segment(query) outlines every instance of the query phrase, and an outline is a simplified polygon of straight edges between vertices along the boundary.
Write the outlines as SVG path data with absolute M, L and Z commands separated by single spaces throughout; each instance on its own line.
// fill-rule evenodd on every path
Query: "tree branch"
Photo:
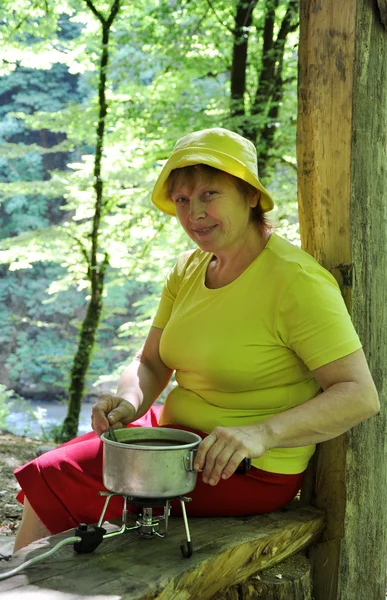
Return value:
M 248 22 L 250 18 L 251 20 L 251 16 L 257 2 L 256 0 L 251 0 L 247 10 L 246 13 L 245 19 L 243 23 L 242 27 L 246 27 L 246 26 Z
M 109 30 L 114 20 L 118 13 L 120 6 L 120 0 L 114 0 L 113 6 L 112 6 L 110 14 L 106 22 L 106 25 Z
M 296 30 L 299 24 L 298 21 L 292 24 L 293 17 L 298 13 L 299 7 L 299 0 L 290 0 L 284 17 L 281 23 L 281 26 L 274 44 L 274 48 L 276 53 L 280 52 L 285 44 L 288 34 Z
M 106 24 L 106 20 L 102 14 L 97 10 L 91 0 L 85 0 L 86 3 L 88 7 L 99 20 L 104 26 Z
M 234 35 L 234 30 L 226 25 L 220 18 L 217 14 L 217 13 L 213 5 L 211 0 L 207 0 L 207 2 L 209 6 L 214 14 L 219 23 L 224 27 L 233 35 Z
M 157 229 L 155 234 L 152 237 L 143 247 L 141 252 L 138 256 L 129 272 L 126 275 L 127 280 L 131 277 L 138 265 L 138 261 L 142 260 L 145 256 L 147 253 L 149 248 L 160 233 L 165 226 L 166 225 L 166 221 L 164 221 Z
M 89 279 L 91 279 L 91 262 L 88 253 L 87 249 L 82 241 L 77 237 L 68 231 L 66 231 L 66 234 L 76 242 L 79 247 L 82 254 L 86 261 L 87 267 L 87 274 Z
M 289 160 L 282 156 L 277 156 L 279 157 L 275 157 L 279 160 L 278 161 L 283 163 L 287 166 L 291 168 L 296 172 L 298 171 L 298 168 L 297 163 L 293 162 L 294 161 Z
M 191 37 L 198 32 L 196 31 L 198 30 L 200 26 L 206 18 L 208 14 L 209 10 L 208 7 L 202 17 L 200 17 L 198 21 L 193 28 L 190 33 L 190 37 Z

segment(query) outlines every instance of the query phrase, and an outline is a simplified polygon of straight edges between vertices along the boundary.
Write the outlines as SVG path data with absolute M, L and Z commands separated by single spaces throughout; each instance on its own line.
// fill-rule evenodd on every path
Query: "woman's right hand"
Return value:
M 96 403 L 92 406 L 92 415 L 91 419 L 92 423 L 92 428 L 100 437 L 106 430 L 107 432 L 110 423 L 114 429 L 124 427 L 136 419 L 136 409 L 130 402 L 121 397 L 108 394 L 103 394 L 98 398 Z

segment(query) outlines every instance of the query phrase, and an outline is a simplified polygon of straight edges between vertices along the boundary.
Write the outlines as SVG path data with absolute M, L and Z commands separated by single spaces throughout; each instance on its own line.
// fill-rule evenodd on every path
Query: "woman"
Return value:
M 15 472 L 25 494 L 23 520 L 16 539 L 15 550 L 40 537 L 76 526 L 78 522 L 97 522 L 102 509 L 101 443 L 99 437 L 109 426 L 152 426 L 177 427 L 199 432 L 204 438 L 198 449 L 195 468 L 202 471 L 187 511 L 193 516 L 258 514 L 282 507 L 296 495 L 316 444 L 335 437 L 379 411 L 378 396 L 359 341 L 334 278 L 307 254 L 270 231 L 264 216 L 273 206 L 273 200 L 258 179 L 256 151 L 252 143 L 229 130 L 215 128 L 189 134 L 178 141 L 155 185 L 152 201 L 160 210 L 175 216 L 199 249 L 183 253 L 167 280 L 153 324 L 143 348 L 121 378 L 116 395 L 101 395 L 92 410 L 92 433 L 80 437 L 44 455 Z M 175 371 L 177 386 L 170 392 L 161 411 L 152 407 Z M 253 467 L 247 476 L 233 473 L 245 457 L 251 458 Z M 113 498 L 109 505 L 107 519 L 121 515 L 121 499 Z

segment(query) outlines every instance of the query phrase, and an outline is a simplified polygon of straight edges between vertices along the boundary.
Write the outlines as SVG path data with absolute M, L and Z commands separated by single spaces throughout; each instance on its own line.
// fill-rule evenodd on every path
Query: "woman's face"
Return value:
M 255 206 L 259 199 L 259 192 L 247 200 L 237 186 L 233 177 L 219 171 L 212 175 L 201 173 L 193 181 L 188 183 L 181 177 L 177 177 L 171 193 L 171 198 L 175 205 L 178 219 L 188 235 L 202 250 L 214 252 L 221 251 L 237 251 L 244 243 L 250 233 L 256 232 L 255 224 L 250 220 L 251 208 Z

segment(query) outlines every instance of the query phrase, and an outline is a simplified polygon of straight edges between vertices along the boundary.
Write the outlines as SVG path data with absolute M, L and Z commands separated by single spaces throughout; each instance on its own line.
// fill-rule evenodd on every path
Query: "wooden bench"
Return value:
M 167 538 L 142 539 L 133 531 L 107 539 L 91 554 L 77 554 L 71 545 L 62 547 L 59 551 L 41 562 L 30 566 L 20 573 L 0 582 L 0 598 L 8 598 L 64 600 L 83 600 L 107 598 L 111 600 L 205 600 L 213 598 L 241 598 L 232 588 L 254 575 L 259 584 L 258 572 L 273 566 L 317 541 L 324 528 L 324 514 L 313 507 L 302 507 L 297 501 L 282 510 L 271 514 L 245 518 L 190 518 L 189 522 L 194 551 L 190 558 L 183 558 L 179 547 L 185 540 L 184 524 L 182 518 L 170 518 Z M 61 540 L 73 534 L 73 530 L 38 541 L 18 552 L 7 562 L 0 563 L 0 573 L 6 572 L 35 556 L 49 550 Z M 106 528 L 111 531 L 117 526 L 105 524 Z

